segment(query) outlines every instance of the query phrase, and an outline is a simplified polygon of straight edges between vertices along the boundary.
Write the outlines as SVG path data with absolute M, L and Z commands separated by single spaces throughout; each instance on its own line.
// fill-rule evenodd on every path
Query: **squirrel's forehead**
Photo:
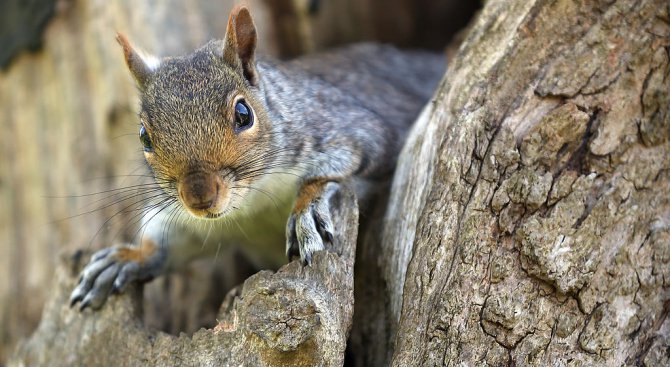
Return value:
M 179 124 L 191 125 L 195 122 L 197 126 L 204 124 L 216 123 L 227 117 L 226 109 L 232 97 L 235 93 L 232 89 L 225 88 L 217 90 L 193 89 L 181 88 L 183 89 L 168 91 L 161 91 L 153 94 L 142 99 L 141 106 L 142 114 L 150 125 L 157 124 L 159 125 L 168 123 L 172 125 Z
M 156 80 L 144 92 L 143 101 L 148 104 L 159 103 L 187 103 L 191 102 L 196 103 L 210 102 L 222 103 L 228 100 L 238 92 L 241 87 L 236 79 L 224 72 L 202 74 L 198 71 L 184 69 L 176 72 L 171 71 L 161 75 L 156 75 Z
M 212 117 L 212 112 L 218 112 L 244 88 L 244 81 L 235 75 L 235 71 L 224 65 L 210 58 L 192 59 L 171 58 L 164 63 L 156 70 L 152 81 L 142 93 L 142 109 L 152 118 L 152 112 L 161 111 L 161 114 L 172 113 L 176 116 L 155 116 L 156 119 L 167 118 L 178 118 L 186 114 L 195 118 Z
M 238 87 L 239 81 L 234 72 L 228 67 L 217 65 L 201 65 L 193 64 L 177 63 L 170 65 L 166 65 L 158 69 L 154 78 L 154 90 L 159 91 L 186 91 L 206 89 L 214 89 L 218 90 L 225 89 L 233 89 Z
M 229 83 L 234 83 L 242 80 L 235 70 L 226 65 L 223 60 L 209 52 L 200 51 L 186 56 L 167 58 L 162 62 L 160 66 L 156 71 L 155 79 L 166 81 L 190 81 L 225 80 Z

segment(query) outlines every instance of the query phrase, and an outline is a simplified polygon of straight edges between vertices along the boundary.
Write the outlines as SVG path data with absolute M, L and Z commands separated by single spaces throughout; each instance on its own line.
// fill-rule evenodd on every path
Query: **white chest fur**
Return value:
M 238 246 L 256 264 L 263 267 L 274 267 L 285 263 L 285 233 L 286 223 L 295 199 L 299 179 L 298 175 L 282 174 L 271 174 L 264 177 L 258 182 L 245 198 L 244 202 L 231 214 L 215 220 L 195 218 L 183 211 L 176 219 L 164 213 L 149 213 L 144 217 L 152 219 L 144 224 L 143 236 L 148 236 L 163 245 L 171 247 L 170 256 L 178 257 L 170 262 L 177 263 L 199 257 L 208 256 L 228 246 Z

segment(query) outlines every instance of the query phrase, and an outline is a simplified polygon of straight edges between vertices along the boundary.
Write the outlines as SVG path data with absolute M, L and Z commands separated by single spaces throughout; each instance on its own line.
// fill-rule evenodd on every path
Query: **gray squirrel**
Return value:
M 309 267 L 313 253 L 332 240 L 334 231 L 328 200 L 346 180 L 353 183 L 362 198 L 390 177 L 410 126 L 432 94 L 446 66 L 445 56 L 426 52 L 409 52 L 378 44 L 360 44 L 284 62 L 263 59 L 256 62 L 256 29 L 247 7 L 239 6 L 231 11 L 224 41 L 212 41 L 189 55 L 159 59 L 137 51 L 123 35 L 116 36 L 141 95 L 140 136 L 146 161 L 155 178 L 155 187 L 147 191 L 157 202 L 147 205 L 140 243 L 106 248 L 95 253 L 83 271 L 70 299 L 72 306 L 80 301 L 80 309 L 101 307 L 110 294 L 123 290 L 129 282 L 146 281 L 177 268 L 226 244 L 236 244 L 259 266 L 275 266 L 297 255 Z

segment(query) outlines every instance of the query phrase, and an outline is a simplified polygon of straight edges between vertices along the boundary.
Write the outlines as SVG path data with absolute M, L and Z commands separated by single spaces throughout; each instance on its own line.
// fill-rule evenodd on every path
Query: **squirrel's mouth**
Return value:
M 189 207 L 182 202 L 182 205 L 189 214 L 197 219 L 212 220 L 220 219 L 226 215 L 227 211 L 224 210 L 214 211 L 212 209 L 206 210 L 195 210 Z
M 210 219 L 215 219 L 219 218 L 223 216 L 223 212 L 218 212 L 220 213 L 210 213 L 206 214 L 205 218 Z

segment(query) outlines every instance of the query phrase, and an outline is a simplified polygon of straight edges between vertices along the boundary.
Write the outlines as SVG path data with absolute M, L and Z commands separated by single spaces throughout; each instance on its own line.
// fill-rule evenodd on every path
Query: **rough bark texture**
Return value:
M 283 267 L 276 273 L 268 271 L 259 272 L 245 281 L 243 286 L 230 292 L 222 305 L 216 326 L 211 329 L 202 329 L 191 336 L 183 334 L 178 337 L 150 330 L 142 324 L 141 291 L 137 288 L 113 299 L 99 312 L 82 312 L 68 307 L 68 298 L 83 264 L 90 254 L 65 257 L 57 269 L 55 291 L 46 306 L 41 323 L 33 337 L 20 346 L 10 365 L 89 366 L 145 365 L 168 366 L 338 366 L 343 365 L 347 338 L 351 325 L 353 309 L 353 271 L 358 225 L 358 212 L 355 196 L 347 188 L 333 199 L 335 225 L 338 229 L 331 252 L 317 253 L 311 266 L 304 266 L 297 260 Z
M 386 219 L 384 276 L 390 289 L 392 311 L 399 321 L 392 365 L 494 365 L 575 366 L 670 365 L 670 282 L 670 3 L 664 0 L 572 1 L 488 1 L 451 64 L 434 103 L 417 124 L 399 165 Z

